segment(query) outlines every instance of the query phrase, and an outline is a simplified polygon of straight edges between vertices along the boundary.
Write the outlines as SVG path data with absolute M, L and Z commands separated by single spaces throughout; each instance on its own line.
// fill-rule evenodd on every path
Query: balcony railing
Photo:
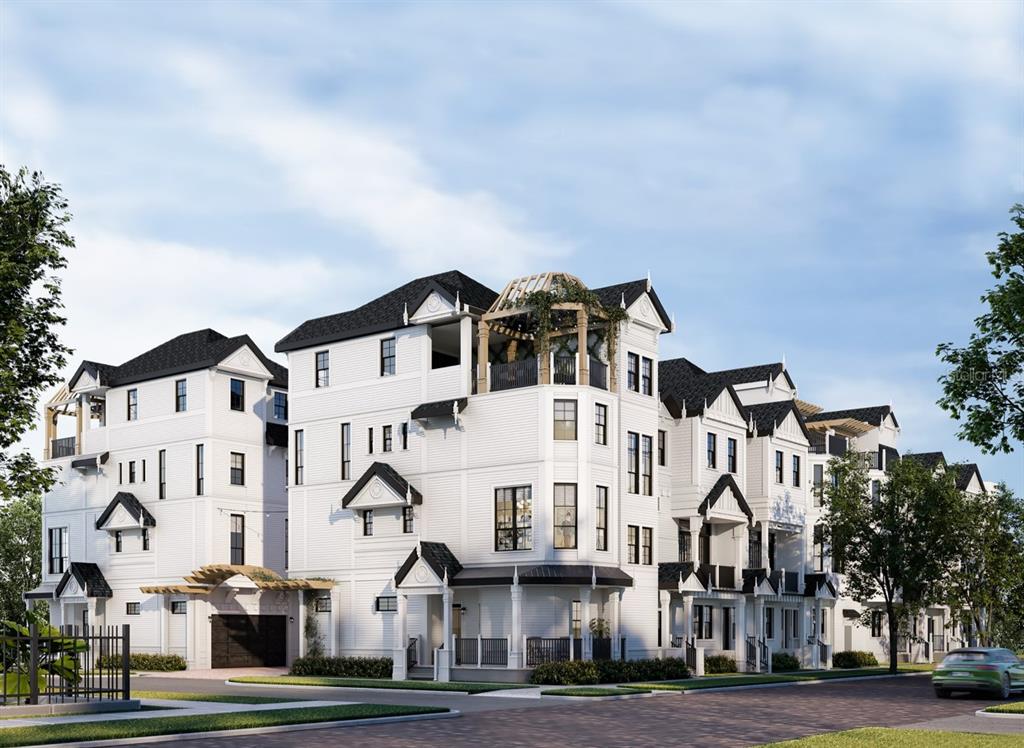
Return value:
M 538 381 L 537 359 L 524 359 L 524 360 L 490 365 L 490 391 L 499 391 L 537 385 Z
M 76 454 L 76 437 L 68 437 L 51 440 L 50 457 L 52 459 L 73 456 Z
M 589 381 L 590 385 L 596 388 L 606 390 L 608 389 L 608 366 L 592 355 L 589 359 Z
M 552 382 L 557 385 L 572 385 L 576 384 L 576 356 L 570 356 L 558 355 L 553 358 L 552 375 Z
M 542 663 L 566 661 L 570 660 L 570 638 L 555 638 L 527 637 L 526 642 L 526 667 L 534 667 Z

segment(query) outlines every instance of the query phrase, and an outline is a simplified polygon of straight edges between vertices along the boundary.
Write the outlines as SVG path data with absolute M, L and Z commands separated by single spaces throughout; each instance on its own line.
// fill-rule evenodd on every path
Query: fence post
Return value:
M 129 700 L 131 696 L 130 675 L 130 626 L 127 624 L 122 624 L 122 699 Z
M 482 636 L 478 633 L 477 642 L 477 665 L 478 669 L 482 667 Z
M 38 628 L 34 622 L 30 626 L 30 651 L 29 674 L 29 695 L 27 704 L 39 704 L 39 698 L 38 669 L 39 651 Z

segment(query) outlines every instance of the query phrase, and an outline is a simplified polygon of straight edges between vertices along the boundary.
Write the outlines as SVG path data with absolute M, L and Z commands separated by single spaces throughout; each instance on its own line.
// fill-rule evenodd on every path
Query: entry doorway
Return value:
M 722 648 L 727 651 L 735 649 L 735 609 L 730 607 L 723 607 L 722 633 Z

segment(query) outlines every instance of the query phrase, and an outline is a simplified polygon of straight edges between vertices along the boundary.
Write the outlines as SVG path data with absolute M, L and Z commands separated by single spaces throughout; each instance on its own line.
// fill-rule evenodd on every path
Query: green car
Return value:
M 946 698 L 954 691 L 993 692 L 1006 700 L 1014 690 L 1024 690 L 1024 665 L 1012 651 L 1002 648 L 991 648 L 973 647 L 951 651 L 934 671 L 932 681 L 937 697 Z

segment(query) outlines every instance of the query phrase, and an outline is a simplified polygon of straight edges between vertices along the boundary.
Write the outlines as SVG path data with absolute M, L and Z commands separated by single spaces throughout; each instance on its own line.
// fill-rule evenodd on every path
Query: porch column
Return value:
M 488 392 L 489 334 L 489 324 L 481 319 L 478 325 L 478 345 L 477 368 L 477 394 L 483 394 Z
M 298 621 L 298 656 L 303 658 L 306 654 L 307 646 L 305 631 L 306 631 L 306 623 L 307 611 L 304 591 L 299 591 Z
M 577 318 L 578 353 L 577 376 L 577 384 L 585 386 L 589 384 L 589 357 L 587 349 L 588 327 L 588 312 L 584 309 L 579 309 L 576 314 Z
M 802 600 L 800 604 L 799 613 L 800 622 L 798 628 L 798 641 L 799 651 L 803 661 L 803 655 L 806 651 L 807 643 L 807 634 L 809 614 L 808 607 L 806 600 Z
M 764 600 L 756 596 L 753 604 L 755 620 L 755 634 L 757 642 L 757 650 L 755 660 L 754 672 L 761 672 L 760 650 L 761 643 L 766 642 L 765 635 L 765 623 Z
M 699 514 L 689 518 L 689 531 L 691 543 L 690 547 L 691 551 L 691 559 L 695 571 L 700 565 L 700 533 L 704 519 Z
M 522 600 L 522 589 L 518 583 L 518 576 L 510 588 L 512 610 L 511 614 L 510 655 L 508 659 L 508 668 L 513 669 L 519 669 L 525 666 L 521 649 L 523 635 L 522 630 L 521 608 Z
M 439 653 L 439 665 L 437 669 L 437 680 L 441 682 L 450 682 L 450 670 L 454 661 L 453 652 L 452 618 L 452 593 L 450 588 L 445 586 L 442 593 L 443 617 L 443 646 Z
M 694 603 L 692 595 L 686 594 L 683 599 L 684 603 L 684 639 L 695 639 L 693 627 L 693 609 Z
M 622 657 L 620 636 L 620 613 L 622 592 L 621 588 L 611 591 L 609 598 L 610 614 L 611 620 L 610 624 L 612 639 L 612 655 L 613 659 L 619 659 Z
M 459 389 L 461 397 L 469 396 L 472 391 L 472 382 L 474 375 L 472 368 L 472 346 L 473 342 L 472 319 L 468 314 L 460 318 L 460 358 L 461 378 Z
M 761 523 L 761 565 L 770 573 L 771 571 L 769 558 L 769 523 L 767 520 Z
M 589 626 L 590 616 L 591 596 L 592 588 L 588 586 L 580 588 L 581 616 L 581 629 L 582 649 L 581 658 L 584 660 L 592 660 L 592 638 Z
M 737 652 L 741 653 L 747 669 L 751 666 L 746 662 L 747 644 L 747 626 L 746 603 L 745 597 L 741 597 L 737 600 L 736 611 L 737 620 L 736 624 L 739 635 L 740 643 L 738 641 Z
M 663 651 L 661 655 L 665 655 L 664 649 L 671 649 L 672 644 L 671 615 L 671 591 L 667 590 L 659 590 L 660 606 L 660 615 L 662 639 L 660 645 Z
M 160 652 L 165 655 L 169 653 L 169 619 L 170 597 L 165 593 L 160 596 L 160 609 L 159 613 L 160 619 Z
M 741 589 L 743 578 L 742 572 L 746 565 L 748 551 L 749 531 L 747 525 L 740 525 L 734 537 L 738 536 L 735 545 L 735 580 Z
M 408 644 L 407 617 L 407 595 L 397 592 L 397 610 L 395 621 L 394 642 L 392 652 L 393 669 L 392 676 L 393 680 L 406 680 L 408 676 L 407 648 Z

